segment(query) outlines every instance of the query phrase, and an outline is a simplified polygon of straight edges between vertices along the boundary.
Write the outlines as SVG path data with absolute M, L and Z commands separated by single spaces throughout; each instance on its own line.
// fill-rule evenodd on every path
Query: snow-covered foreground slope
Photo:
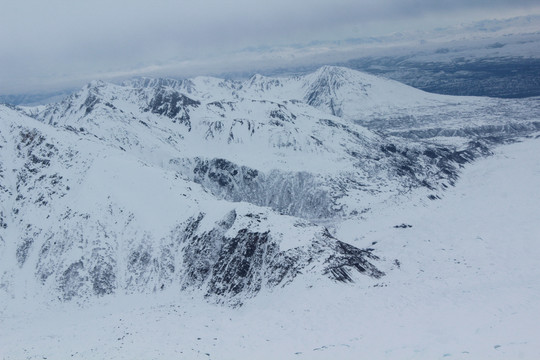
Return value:
M 12 304 L 0 316 L 0 354 L 3 359 L 103 359 L 170 359 L 174 358 L 207 359 L 537 359 L 540 352 L 540 324 L 540 271 L 536 260 L 540 257 L 540 186 L 540 139 L 536 138 L 497 148 L 494 156 L 479 160 L 464 169 L 460 180 L 440 201 L 425 201 L 409 193 L 396 202 L 382 204 L 365 215 L 365 220 L 344 221 L 332 230 L 336 235 L 360 247 L 372 245 L 385 259 L 386 276 L 377 281 L 363 281 L 345 286 L 326 279 L 305 277 L 284 288 L 267 289 L 238 310 L 203 303 L 188 293 L 164 292 L 151 298 L 136 296 L 109 296 L 82 308 L 71 303 L 57 304 L 36 308 L 34 298 Z M 310 286 L 315 280 L 320 286 Z

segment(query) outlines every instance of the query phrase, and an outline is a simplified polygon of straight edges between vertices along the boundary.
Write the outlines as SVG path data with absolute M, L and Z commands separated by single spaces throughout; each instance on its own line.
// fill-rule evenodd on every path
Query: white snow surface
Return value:
M 343 68 L 325 67 L 310 75 L 285 78 L 254 77 L 244 83 L 207 77 L 186 80 L 142 79 L 115 85 L 95 81 L 59 104 L 36 108 L 13 109 L 0 105 L 0 359 L 5 359 L 428 359 L 537 359 L 540 353 L 540 272 L 536 264 L 540 254 L 540 134 L 530 132 L 539 127 L 540 99 L 505 100 L 432 95 L 398 83 Z M 380 277 L 351 273 L 351 283 L 328 276 L 330 260 L 344 256 L 335 249 L 351 245 L 379 256 L 369 260 L 386 275 Z M 488 148 L 496 153 L 484 159 L 481 141 L 467 154 L 470 140 L 494 131 L 508 135 L 525 128 L 529 137 L 512 144 Z M 250 273 L 224 280 L 213 265 L 234 240 L 240 249 L 222 262 L 221 270 L 244 268 L 233 261 L 251 260 Z M 260 244 L 261 258 L 247 256 L 250 242 Z M 429 142 L 410 139 L 428 136 Z M 230 289 L 245 284 L 237 294 Z
M 414 196 L 381 205 L 363 219 L 336 224 L 334 234 L 360 247 L 376 243 L 377 252 L 389 259 L 399 259 L 399 264 L 387 261 L 387 276 L 377 281 L 367 279 L 347 286 L 322 279 L 304 278 L 287 287 L 264 292 L 240 308 L 234 309 L 203 303 L 194 295 L 165 292 L 150 298 L 140 295 L 107 297 L 81 308 L 72 302 L 38 306 L 33 298 L 6 307 L 0 318 L 0 358 L 5 359 L 170 359 L 174 358 L 203 359 L 537 359 L 540 352 L 540 272 L 537 261 L 540 255 L 540 186 L 540 141 L 536 138 L 498 148 L 494 156 L 480 160 L 465 168 L 460 181 L 439 201 L 423 201 Z M 394 228 L 402 223 L 413 227 Z

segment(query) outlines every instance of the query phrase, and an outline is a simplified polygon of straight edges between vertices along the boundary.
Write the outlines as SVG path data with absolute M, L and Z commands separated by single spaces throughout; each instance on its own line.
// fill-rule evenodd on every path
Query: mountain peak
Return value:
M 355 70 L 343 67 L 335 66 L 323 66 L 311 74 L 306 75 L 305 78 L 310 82 L 321 82 L 327 85 L 338 87 L 346 83 L 348 83 L 356 85 L 360 83 L 372 83 L 382 80 L 375 76 Z
M 248 88 L 263 89 L 267 89 L 271 87 L 272 86 L 279 86 L 281 83 L 279 79 L 277 78 L 268 77 L 260 74 L 255 74 L 249 79 L 244 83 L 244 86 Z
M 342 76 L 347 73 L 354 73 L 352 72 L 358 73 L 358 71 L 355 71 L 347 68 L 336 66 L 326 65 L 321 67 L 313 73 L 322 76 Z
M 101 80 L 92 80 L 84 87 L 87 89 L 91 89 L 103 87 L 107 85 L 107 83 Z

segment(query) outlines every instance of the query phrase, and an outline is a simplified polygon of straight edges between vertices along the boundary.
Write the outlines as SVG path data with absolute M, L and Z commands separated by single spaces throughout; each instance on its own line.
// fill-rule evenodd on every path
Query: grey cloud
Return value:
M 503 14 L 508 9 L 535 7 L 537 1 L 523 0 L 506 1 L 500 0 L 441 1 L 423 0 L 296 0 L 275 0 L 271 3 L 243 0 L 190 0 L 178 1 L 164 0 L 146 1 L 138 0 L 124 1 L 97 0 L 84 2 L 64 0 L 5 0 L 0 15 L 0 94 L 37 90 L 78 84 L 96 77 L 113 77 L 119 74 L 134 75 L 159 69 L 173 76 L 188 72 L 205 71 L 203 64 L 211 64 L 215 68 L 221 56 L 224 63 L 235 58 L 234 54 L 247 47 L 275 46 L 309 42 L 317 40 L 334 40 L 359 35 L 350 29 L 362 32 L 375 31 L 395 31 L 399 21 L 415 22 L 427 17 L 443 17 L 450 13 L 456 14 L 485 9 Z

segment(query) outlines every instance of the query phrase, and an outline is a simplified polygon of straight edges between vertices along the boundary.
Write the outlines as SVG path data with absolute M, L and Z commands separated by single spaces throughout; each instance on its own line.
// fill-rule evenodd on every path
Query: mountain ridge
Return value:
M 327 281 L 362 283 L 376 281 L 395 267 L 393 260 L 379 256 L 376 246 L 360 248 L 351 243 L 353 239 L 337 239 L 328 228 L 344 220 L 361 219 L 375 207 L 409 195 L 428 201 L 439 199 L 447 188 L 455 184 L 464 165 L 482 156 L 489 155 L 494 142 L 466 134 L 455 141 L 417 141 L 405 136 L 388 136 L 394 129 L 392 120 L 383 133 L 366 128 L 357 121 L 358 114 L 371 117 L 374 107 L 392 113 L 398 109 L 437 109 L 441 103 L 457 112 L 475 101 L 491 103 L 489 99 L 466 99 L 431 95 L 396 83 L 341 68 L 327 67 L 307 76 L 277 79 L 256 76 L 242 83 L 212 78 L 199 78 L 182 81 L 144 79 L 119 85 L 95 81 L 59 103 L 37 108 L 0 107 L 2 206 L 0 213 L 1 288 L 5 297 L 23 298 L 38 295 L 46 299 L 83 302 L 105 295 L 159 292 L 169 288 L 179 291 L 194 291 L 210 301 L 237 306 L 266 289 L 283 286 L 304 277 L 316 284 Z M 413 94 L 400 100 L 387 96 L 406 91 Z M 454 115 L 452 126 L 465 121 Z

